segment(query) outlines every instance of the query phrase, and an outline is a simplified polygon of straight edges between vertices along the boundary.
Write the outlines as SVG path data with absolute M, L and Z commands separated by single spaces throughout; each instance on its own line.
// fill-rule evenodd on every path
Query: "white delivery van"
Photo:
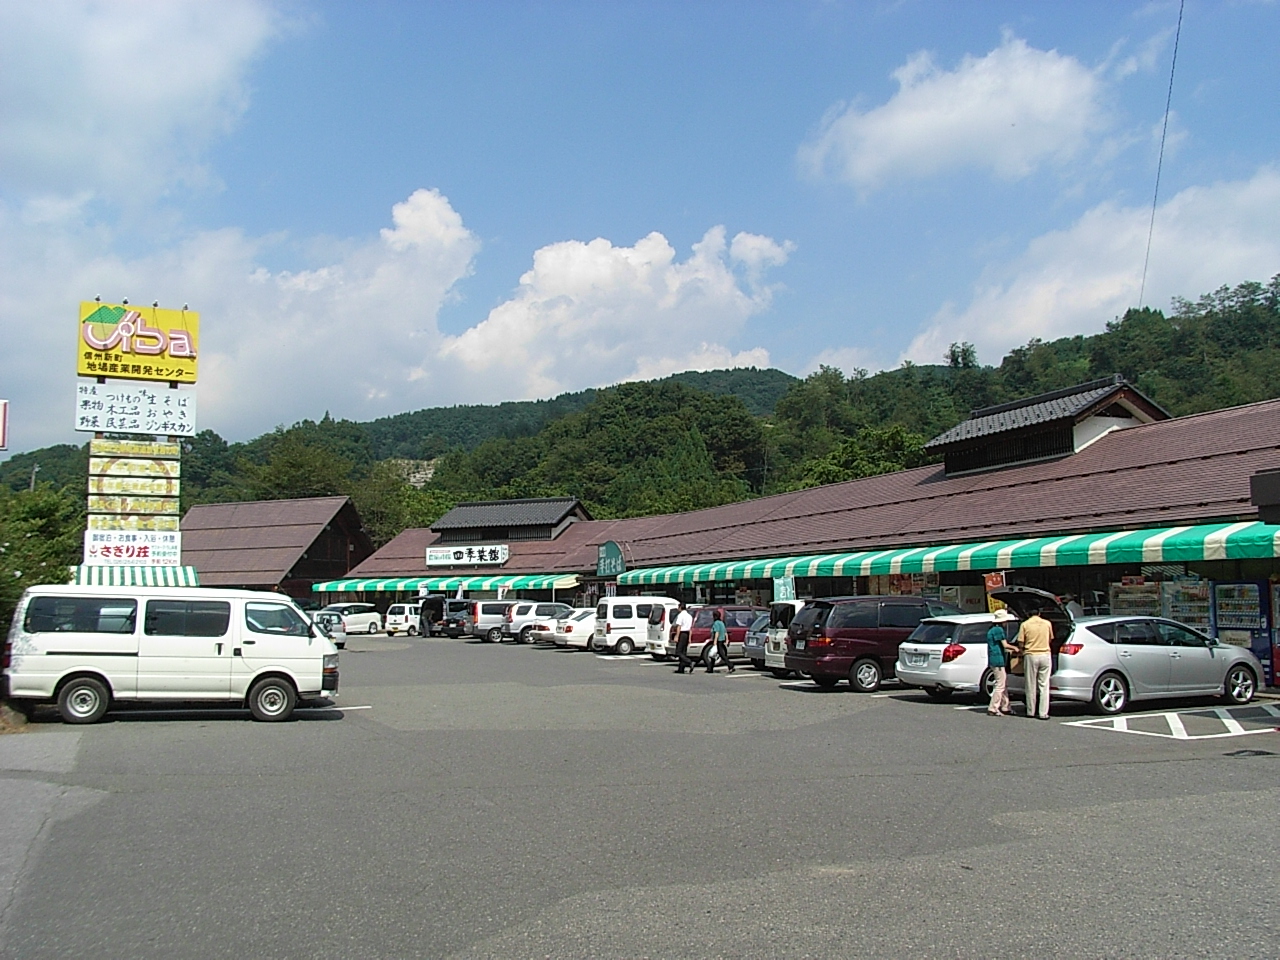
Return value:
M 678 613 L 679 601 L 663 597 L 660 603 L 655 603 L 652 607 L 647 626 L 645 649 L 654 660 L 666 660 L 674 656 L 675 642 L 669 637 L 671 624 Z
M 648 622 L 655 605 L 679 604 L 667 597 L 652 596 L 604 597 L 598 604 L 593 646 L 595 652 L 612 652 L 622 655 L 628 655 L 646 646 L 648 634 Z
M 98 720 L 118 701 L 227 701 L 245 704 L 258 721 L 280 721 L 289 718 L 298 700 L 319 697 L 338 689 L 338 654 L 334 645 L 286 596 L 264 592 L 194 588 L 53 585 L 29 587 L 18 602 L 3 653 L 4 693 L 15 700 L 54 701 L 67 723 L 90 723 Z
M 418 635 L 421 609 L 420 604 L 412 603 L 396 603 L 389 607 L 386 614 L 384 630 L 387 636 L 394 636 L 398 633 L 402 632 L 409 636 Z

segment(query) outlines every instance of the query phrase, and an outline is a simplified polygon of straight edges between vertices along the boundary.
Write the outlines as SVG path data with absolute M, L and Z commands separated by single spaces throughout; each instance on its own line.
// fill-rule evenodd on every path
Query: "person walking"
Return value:
M 729 659 L 727 629 L 723 619 L 723 612 L 717 609 L 713 615 L 713 621 L 711 627 L 711 636 L 704 654 L 704 658 L 706 662 L 706 672 L 714 674 L 717 658 L 725 663 L 728 673 L 734 673 L 736 668 Z
M 1014 641 L 1023 655 L 1024 681 L 1026 716 L 1044 720 L 1049 720 L 1049 685 L 1052 666 L 1051 643 L 1053 632 L 1051 623 L 1036 610 L 1022 624 Z
M 1007 609 L 1002 608 L 994 612 L 992 625 L 986 635 L 988 654 L 988 665 L 994 678 L 994 684 L 987 712 L 993 716 L 1003 716 L 1011 714 L 1010 702 L 1007 691 L 1008 655 L 1017 652 L 1018 648 L 1007 641 L 1004 624 L 1014 619 Z
M 688 656 L 688 648 L 693 619 L 686 608 L 686 603 L 680 602 L 674 627 L 677 637 L 676 650 L 679 663 L 676 673 L 693 672 L 693 662 Z

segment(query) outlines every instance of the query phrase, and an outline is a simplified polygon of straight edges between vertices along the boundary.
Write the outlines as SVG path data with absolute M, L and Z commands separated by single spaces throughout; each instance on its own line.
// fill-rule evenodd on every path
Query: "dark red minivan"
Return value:
M 806 604 L 794 617 L 788 631 L 785 665 L 789 669 L 807 674 L 821 687 L 832 687 L 845 678 L 857 691 L 872 692 L 878 690 L 883 678 L 893 676 L 899 646 L 925 617 L 960 614 L 960 609 L 936 600 L 907 596 L 896 597 L 863 596 L 816 599 Z

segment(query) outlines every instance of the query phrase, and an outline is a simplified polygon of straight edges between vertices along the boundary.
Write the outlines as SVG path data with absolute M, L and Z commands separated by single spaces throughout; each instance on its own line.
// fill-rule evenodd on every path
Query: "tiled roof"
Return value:
M 925 444 L 925 449 L 934 450 L 959 442 L 1058 421 L 1073 420 L 1110 395 L 1126 391 L 1137 392 L 1118 375 L 1113 376 L 1013 402 L 975 410 L 968 419 Z M 1155 404 L 1145 401 L 1154 409 L 1159 409 Z
M 576 510 L 582 510 L 580 502 L 574 497 L 557 497 L 494 501 L 478 501 L 459 504 L 434 523 L 431 529 L 440 530 L 467 528 L 534 526 L 556 525 Z
M 202 584 L 209 586 L 250 584 L 263 585 L 279 583 L 349 500 L 344 496 L 332 497 L 197 505 L 190 508 L 181 523 L 183 563 L 197 567 Z
M 669 564 L 1006 539 L 1039 535 L 1205 522 L 1234 518 L 1257 518 L 1257 508 L 1250 503 L 1250 476 L 1258 470 L 1280 468 L 1280 399 L 1143 425 L 1110 433 L 1074 456 L 984 473 L 949 477 L 935 465 L 687 513 L 621 520 L 574 522 L 556 541 L 514 542 L 504 572 L 594 571 L 599 543 L 612 539 L 622 545 L 628 569 Z M 436 539 L 430 530 L 408 530 L 352 571 L 351 576 L 420 575 L 425 568 L 425 546 Z

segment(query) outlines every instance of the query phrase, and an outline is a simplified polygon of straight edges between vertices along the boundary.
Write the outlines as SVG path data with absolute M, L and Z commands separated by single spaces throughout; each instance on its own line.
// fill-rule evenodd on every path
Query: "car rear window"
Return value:
M 771 607 L 768 622 L 770 627 L 783 628 L 789 627 L 797 612 L 793 605 L 788 603 L 775 605 Z
M 500 615 L 505 613 L 509 605 L 504 603 L 487 603 L 481 605 L 481 613 L 484 615 Z
M 405 613 L 405 609 L 403 605 L 391 605 L 388 610 L 388 616 L 395 616 L 402 615 Z
M 652 625 L 660 625 L 665 621 L 666 610 L 665 606 L 659 604 L 653 606 L 649 616 L 648 622 Z
M 831 611 L 832 607 L 828 604 L 823 603 L 819 604 L 810 603 L 801 609 L 793 618 L 789 628 L 794 631 L 806 630 L 824 621 L 827 614 Z
M 709 627 L 713 621 L 714 617 L 714 610 L 709 608 L 704 608 L 696 611 L 693 623 L 694 627 Z
M 80 597 L 62 597 L 38 596 L 32 598 L 27 607 L 23 629 L 28 633 L 71 632 L 126 634 L 134 633 L 137 605 L 135 600 Z
M 570 618 L 574 621 L 580 621 L 589 617 L 593 617 L 597 616 L 596 611 L 584 610 Z
M 928 644 L 932 643 L 945 644 L 950 642 L 956 631 L 957 624 L 946 622 L 930 622 L 926 621 L 919 624 L 908 638 L 908 642 Z
M 759 615 L 750 625 L 749 630 L 754 633 L 763 632 L 769 624 L 769 615 Z
M 598 619 L 606 619 L 608 614 L 608 608 L 606 603 L 600 603 L 597 608 L 596 613 Z

